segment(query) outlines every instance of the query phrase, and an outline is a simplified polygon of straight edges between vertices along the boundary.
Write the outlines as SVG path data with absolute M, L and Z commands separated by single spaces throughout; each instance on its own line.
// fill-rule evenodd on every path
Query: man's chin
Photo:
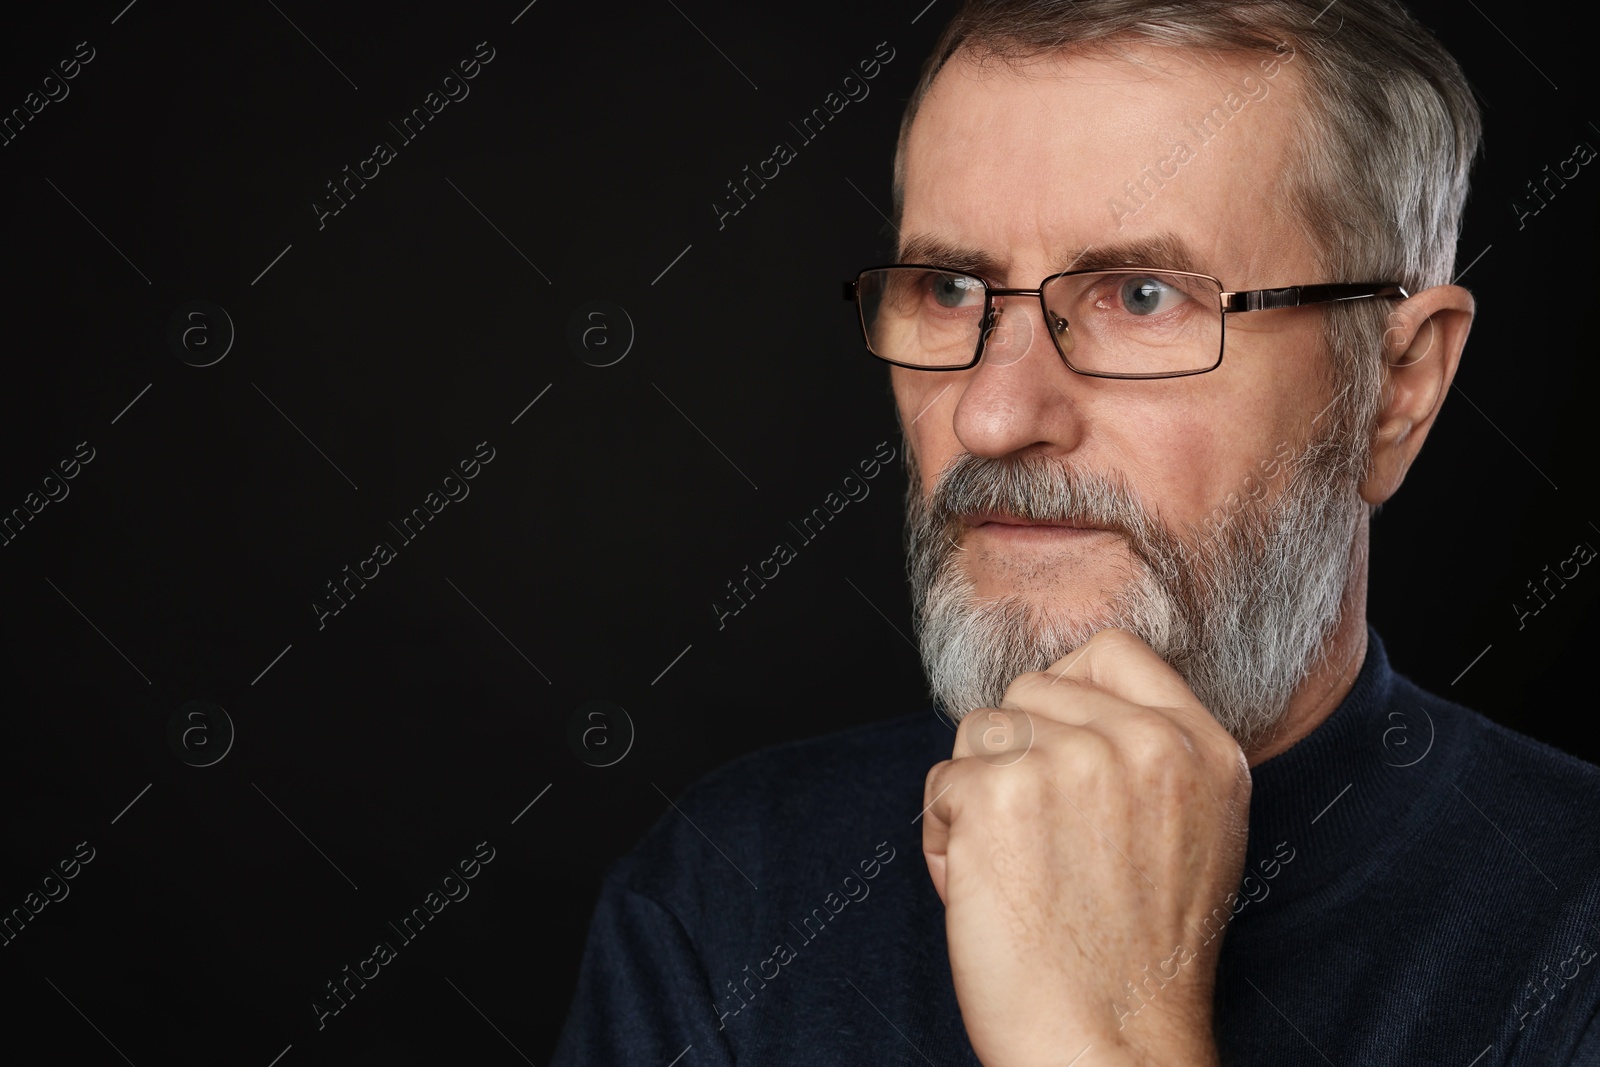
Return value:
M 949 717 L 957 721 L 976 707 L 998 707 L 1007 687 L 1021 673 L 1044 670 L 1089 640 L 1098 630 L 1127 624 L 1106 604 L 1065 609 L 1057 605 L 1038 610 L 1019 597 L 1005 597 L 986 602 L 974 601 L 958 616 L 946 616 L 922 628 L 922 653 L 934 696 Z

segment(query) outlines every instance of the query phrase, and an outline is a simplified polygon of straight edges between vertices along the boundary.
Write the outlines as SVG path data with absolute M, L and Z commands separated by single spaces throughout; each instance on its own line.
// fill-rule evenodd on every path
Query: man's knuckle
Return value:
M 1065 732 L 1057 743 L 1051 746 L 1050 761 L 1068 780 L 1075 781 L 1097 777 L 1115 762 L 1118 746 L 1112 738 L 1096 729 L 1080 728 Z
M 1005 768 L 1004 773 L 986 774 L 973 783 L 976 791 L 980 794 L 982 806 L 992 817 L 1012 823 L 1036 817 L 1048 791 L 1048 780 L 1043 778 L 1030 767 L 1015 765 Z
M 1139 766 L 1156 765 L 1173 766 L 1175 756 L 1182 754 L 1193 755 L 1193 750 L 1184 731 L 1169 718 L 1157 712 L 1137 710 L 1127 714 L 1118 731 L 1124 758 Z

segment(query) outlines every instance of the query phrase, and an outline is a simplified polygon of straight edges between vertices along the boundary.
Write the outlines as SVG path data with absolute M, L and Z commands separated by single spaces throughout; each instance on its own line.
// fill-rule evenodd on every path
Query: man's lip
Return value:
M 966 513 L 961 517 L 968 526 L 975 527 L 992 524 L 1027 527 L 1041 526 L 1091 530 L 1103 528 L 1081 523 L 1074 521 L 1034 520 L 1007 514 L 991 512 Z

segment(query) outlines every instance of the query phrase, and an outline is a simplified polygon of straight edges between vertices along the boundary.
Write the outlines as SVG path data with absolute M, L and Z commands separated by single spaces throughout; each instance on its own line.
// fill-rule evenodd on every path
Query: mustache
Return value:
M 968 513 L 999 512 L 1038 522 L 1064 522 L 1107 529 L 1123 536 L 1137 547 L 1153 547 L 1171 541 L 1121 476 L 1075 470 L 1041 455 L 1014 456 L 992 459 L 961 451 L 943 470 L 928 498 L 918 505 L 927 526 L 948 533 L 954 533 Z M 921 500 L 919 478 L 911 484 L 913 496 Z

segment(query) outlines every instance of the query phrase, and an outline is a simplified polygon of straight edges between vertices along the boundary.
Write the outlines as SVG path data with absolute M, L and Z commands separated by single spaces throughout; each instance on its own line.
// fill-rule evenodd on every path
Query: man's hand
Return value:
M 1199 702 L 1178 673 L 1132 633 L 1110 628 L 1049 668 L 1015 678 L 998 709 L 976 709 L 961 722 L 951 760 L 934 765 L 926 779 L 923 849 L 935 887 L 944 903 L 954 985 L 972 1047 L 986 1067 L 1065 1067 L 1088 1046 L 1081 1067 L 1111 1063 L 1204 1065 L 1218 1062 L 1210 1022 L 1221 925 L 1241 880 L 1252 782 L 1242 750 Z

